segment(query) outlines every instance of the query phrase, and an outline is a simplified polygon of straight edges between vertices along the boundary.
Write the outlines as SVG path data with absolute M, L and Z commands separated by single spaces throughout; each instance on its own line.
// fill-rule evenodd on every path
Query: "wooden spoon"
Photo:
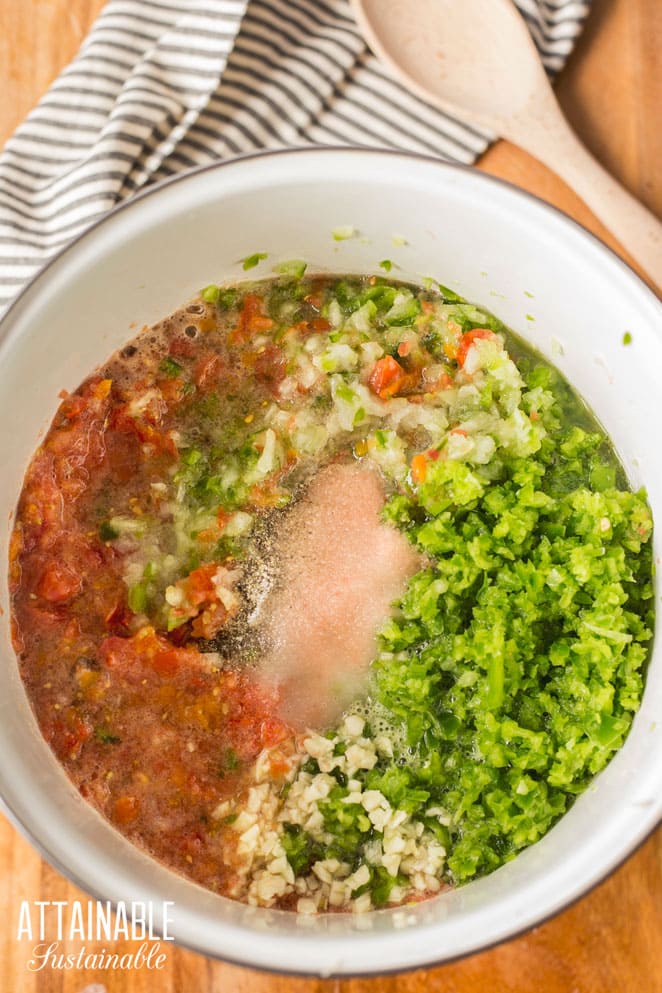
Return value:
M 562 177 L 583 199 L 657 284 L 662 283 L 662 225 L 648 210 L 615 181 L 589 153 L 571 129 L 558 104 L 523 18 L 509 0 L 351 0 L 359 27 L 371 48 L 405 86 L 443 111 L 498 134 L 528 151 Z

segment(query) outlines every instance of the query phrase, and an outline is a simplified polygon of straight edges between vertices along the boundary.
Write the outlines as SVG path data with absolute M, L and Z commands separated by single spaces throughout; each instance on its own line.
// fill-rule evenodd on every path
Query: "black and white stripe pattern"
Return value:
M 77 55 L 11 139 L 0 157 L 0 308 L 4 308 L 29 277 L 59 248 L 132 192 L 184 169 L 259 149 L 308 144 L 358 144 L 418 151 L 469 164 L 485 150 L 491 136 L 435 109 L 401 89 L 367 49 L 355 26 L 347 0 L 109 0 Z M 561 69 L 580 31 L 590 3 L 577 0 L 516 0 L 550 74 Z

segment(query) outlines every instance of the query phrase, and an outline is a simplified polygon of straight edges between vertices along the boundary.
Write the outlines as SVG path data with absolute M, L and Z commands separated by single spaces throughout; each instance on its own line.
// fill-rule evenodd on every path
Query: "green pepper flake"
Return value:
M 210 284 L 202 289 L 200 293 L 202 300 L 208 303 L 215 303 L 218 301 L 220 293 L 220 287 L 215 284 Z
M 445 302 L 462 302 L 462 298 L 456 293 L 448 287 L 442 284 L 438 283 L 438 287 L 441 294 Z
M 179 376 L 183 373 L 183 366 L 167 355 L 161 362 L 158 369 L 167 376 L 171 378 L 175 378 Z
M 217 303 L 218 307 L 223 310 L 229 310 L 237 303 L 238 291 L 235 287 L 230 287 L 220 291 Z
M 103 726 L 97 726 L 94 730 L 94 735 L 97 740 L 105 744 L 118 744 L 121 742 L 121 738 L 113 733 Z
M 128 605 L 132 612 L 136 614 L 140 614 L 146 612 L 147 602 L 147 590 L 146 583 L 143 581 L 131 586 L 128 593 Z
M 184 451 L 181 456 L 181 462 L 188 466 L 195 466 L 203 457 L 202 453 L 199 449 L 192 447 Z
M 305 261 L 298 259 L 294 259 L 285 261 L 275 266 L 273 270 L 280 274 L 298 279 L 302 278 L 307 268 L 307 264 Z
M 392 261 L 388 259 L 385 259 L 379 262 L 379 266 L 387 272 L 391 272 L 393 265 Z
M 236 752 L 231 748 L 227 748 L 225 752 L 224 761 L 224 768 L 231 771 L 237 769 L 239 765 L 239 758 Z
M 632 340 L 632 334 L 627 331 L 623 334 L 622 343 L 625 346 L 631 344 Z
M 357 229 L 351 225 L 346 225 L 342 226 L 338 226 L 332 230 L 332 236 L 334 241 L 342 241 L 354 238 L 358 233 Z
M 248 256 L 243 259 L 242 266 L 243 270 L 247 271 L 257 266 L 260 262 L 268 257 L 268 253 L 263 252 L 259 252 Z
M 113 541 L 119 537 L 119 533 L 112 525 L 109 521 L 102 521 L 98 529 L 99 538 L 105 542 Z
M 535 320 L 535 317 L 528 313 L 525 316 L 526 320 L 532 322 L 536 321 Z

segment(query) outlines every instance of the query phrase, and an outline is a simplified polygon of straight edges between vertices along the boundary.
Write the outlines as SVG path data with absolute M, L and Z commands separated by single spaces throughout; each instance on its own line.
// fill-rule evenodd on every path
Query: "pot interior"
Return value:
M 371 273 L 385 257 L 394 261 L 393 275 L 416 282 L 429 275 L 493 312 L 558 366 L 589 404 L 612 437 L 632 484 L 646 486 L 655 518 L 662 516 L 662 452 L 654 428 L 660 415 L 659 374 L 662 364 L 659 304 L 633 273 L 586 232 L 546 205 L 479 173 L 405 155 L 353 150 L 307 150 L 257 156 L 180 177 L 124 206 L 91 230 L 44 269 L 3 320 L 0 365 L 0 462 L 4 466 L 2 556 L 5 563 L 11 518 L 27 463 L 56 409 L 59 390 L 72 388 L 142 326 L 169 314 L 206 284 L 245 277 L 239 260 L 257 251 L 269 256 L 250 277 L 268 276 L 272 265 L 290 258 L 306 258 L 310 272 Z M 662 808 L 662 649 L 658 641 L 651 662 L 643 705 L 624 748 L 571 810 L 543 840 L 488 877 L 424 903 L 362 916 L 328 915 L 313 919 L 243 906 L 213 895 L 168 871 L 127 843 L 78 796 L 39 734 L 18 676 L 10 635 L 5 566 L 0 590 L 3 688 L 0 719 L 1 791 L 10 814 L 55 865 L 93 894 L 111 900 L 153 900 L 156 917 L 162 900 L 175 901 L 173 933 L 180 941 L 200 951 L 258 967 L 323 975 L 379 972 L 419 966 L 477 950 L 536 923 L 581 894 L 623 859 L 656 823 Z M 350 224 L 355 236 L 335 242 L 332 230 Z

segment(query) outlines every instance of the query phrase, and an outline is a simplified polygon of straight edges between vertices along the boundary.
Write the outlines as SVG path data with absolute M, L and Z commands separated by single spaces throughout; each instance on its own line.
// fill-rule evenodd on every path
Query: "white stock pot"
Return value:
M 260 968 L 323 975 L 367 974 L 419 967 L 477 951 L 536 924 L 585 893 L 631 853 L 660 820 L 662 806 L 662 646 L 657 635 L 642 705 L 623 749 L 546 837 L 490 876 L 416 905 L 352 916 L 337 914 L 302 919 L 291 913 L 246 907 L 215 895 L 172 873 L 131 845 L 81 799 L 41 737 L 22 686 L 10 640 L 6 569 L 10 520 L 30 456 L 54 414 L 61 388 L 70 390 L 139 328 L 169 314 L 206 284 L 243 277 L 240 260 L 253 252 L 268 252 L 268 263 L 305 257 L 311 270 L 371 273 L 385 256 L 399 264 L 398 277 L 414 280 L 430 275 L 492 311 L 558 366 L 587 401 L 612 438 L 634 486 L 646 485 L 655 520 L 662 521 L 662 313 L 656 298 L 627 266 L 581 227 L 542 202 L 478 172 L 415 156 L 356 149 L 308 149 L 261 154 L 178 176 L 119 207 L 42 269 L 0 324 L 0 463 L 3 467 L 1 604 L 0 789 L 8 815 L 52 863 L 94 896 L 111 901 L 174 901 L 171 930 L 178 941 L 202 953 Z M 330 232 L 344 225 L 355 226 L 356 236 L 337 243 Z M 656 597 L 659 612 L 662 572 L 658 567 Z M 658 564 L 661 546 L 659 529 L 654 544 Z

